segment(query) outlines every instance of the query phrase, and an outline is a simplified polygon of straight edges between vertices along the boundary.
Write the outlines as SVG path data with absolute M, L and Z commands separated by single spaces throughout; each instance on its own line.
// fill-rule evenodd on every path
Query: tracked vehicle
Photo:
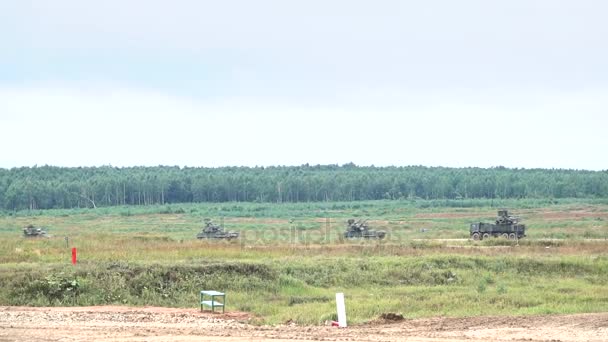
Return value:
M 23 231 L 24 237 L 28 238 L 49 237 L 47 231 L 43 228 L 39 228 L 33 226 L 33 225 L 29 225 L 23 229 Z
M 235 239 L 239 237 L 239 233 L 230 231 L 226 232 L 224 230 L 221 226 L 215 224 L 210 220 L 205 218 L 205 227 L 196 235 L 197 239 Z
M 507 210 L 499 210 L 497 219 L 496 219 L 495 224 L 478 222 L 480 223 L 472 223 L 470 226 L 470 238 L 473 240 L 482 240 L 491 237 L 500 237 L 512 240 L 520 239 L 526 236 L 525 233 L 525 225 L 518 223 L 519 219 L 516 217 L 510 216 Z
M 354 238 L 377 239 L 383 239 L 386 235 L 386 231 L 379 231 L 371 230 L 365 221 L 350 219 L 347 222 L 347 230 L 344 234 L 344 238 Z

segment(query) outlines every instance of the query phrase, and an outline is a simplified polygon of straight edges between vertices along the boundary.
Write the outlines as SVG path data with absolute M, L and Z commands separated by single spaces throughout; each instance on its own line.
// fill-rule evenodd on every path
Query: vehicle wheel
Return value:
M 503 233 L 502 236 L 504 239 L 509 239 L 509 235 L 507 233 Z
M 487 233 L 484 233 L 483 235 L 483 239 L 486 239 L 490 237 L 491 236 Z
M 515 240 L 516 238 L 516 237 L 515 233 L 511 233 L 510 235 L 509 233 L 509 239 L 511 240 Z
M 479 233 L 475 233 L 473 234 L 472 235 L 472 239 L 476 241 L 480 240 L 480 235 Z

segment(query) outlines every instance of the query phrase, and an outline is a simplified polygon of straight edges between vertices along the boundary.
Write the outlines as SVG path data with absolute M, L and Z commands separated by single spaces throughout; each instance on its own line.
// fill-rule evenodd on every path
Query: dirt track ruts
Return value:
M 341 329 L 327 326 L 299 326 L 295 325 L 257 326 L 246 323 L 249 317 L 246 313 L 203 314 L 194 309 L 180 309 L 149 307 L 144 308 L 112 306 L 93 307 L 45 308 L 17 307 L 0 307 L 0 341 L 161 341 L 305 341 L 310 340 L 333 341 L 608 341 L 608 313 L 561 315 L 501 317 L 447 318 L 443 317 L 409 320 L 396 323 L 376 322 Z

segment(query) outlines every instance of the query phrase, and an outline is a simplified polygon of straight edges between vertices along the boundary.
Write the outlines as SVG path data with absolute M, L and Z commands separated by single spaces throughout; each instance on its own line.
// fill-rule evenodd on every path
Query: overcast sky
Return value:
M 353 162 L 358 165 L 497 166 L 537 168 L 607 169 L 608 125 L 608 1 L 511 0 L 499 1 L 379 1 L 328 0 L 322 1 L 196 1 L 74 0 L 22 1 L 0 0 L 0 167 L 43 165 L 86 166 L 176 165 L 189 166 L 339 164 Z

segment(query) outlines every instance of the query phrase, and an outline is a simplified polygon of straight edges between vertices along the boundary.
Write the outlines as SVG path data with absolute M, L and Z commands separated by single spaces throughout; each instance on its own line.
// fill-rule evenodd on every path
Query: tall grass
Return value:
M 465 200 L 461 201 L 389 201 L 281 204 L 229 203 L 18 212 L 4 212 L 0 222 L 0 305 L 88 305 L 111 304 L 197 307 L 198 291 L 205 289 L 227 291 L 228 309 L 253 312 L 263 323 L 279 323 L 290 319 L 303 324 L 320 324 L 335 317 L 334 293 L 346 293 L 349 320 L 356 323 L 373 319 L 384 312 L 401 312 L 407 317 L 443 315 L 456 316 L 591 312 L 608 310 L 608 243 L 608 206 L 599 200 L 528 200 L 518 201 Z M 529 236 L 518 242 L 496 239 L 475 242 L 467 240 L 469 222 L 493 220 L 497 207 L 507 207 L 525 218 Z M 351 217 L 366 218 L 374 229 L 383 229 L 389 233 L 385 241 L 345 241 L 342 237 L 345 220 Z M 226 229 L 241 231 L 241 238 L 235 241 L 199 241 L 194 238 L 206 216 L 225 223 Z M 24 239 L 20 229 L 29 223 L 49 228 L 50 239 Z M 75 267 L 69 263 L 71 247 L 78 247 L 79 262 Z
M 87 262 L 75 267 L 63 264 L 5 264 L 0 267 L 0 305 L 85 305 L 116 304 L 196 307 L 198 291 L 208 289 L 227 291 L 229 304 L 228 309 L 250 311 L 262 318 L 264 323 L 277 323 L 291 319 L 304 324 L 318 324 L 331 317 L 334 310 L 333 295 L 339 291 L 346 293 L 349 318 L 352 322 L 362 322 L 372 319 L 385 312 L 399 312 L 410 318 L 437 315 L 460 316 L 604 311 L 608 309 L 608 292 L 604 291 L 608 278 L 608 258 L 604 256 L 588 257 L 521 257 L 436 255 L 411 257 L 333 257 L 321 256 L 306 258 L 291 257 L 273 258 L 259 258 L 255 261 L 224 261 L 202 260 L 180 263 Z

